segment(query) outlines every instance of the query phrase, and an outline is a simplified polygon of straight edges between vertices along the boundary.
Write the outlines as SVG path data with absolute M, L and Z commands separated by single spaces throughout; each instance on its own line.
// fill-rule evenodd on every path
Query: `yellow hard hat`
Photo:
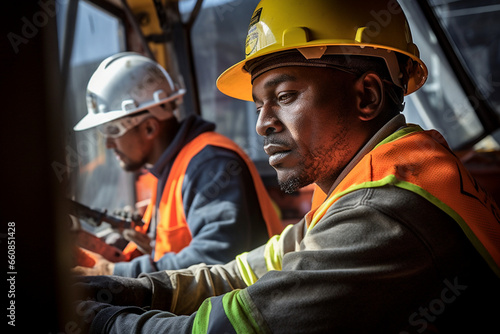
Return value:
M 252 91 L 251 76 L 244 67 L 247 62 L 259 57 L 297 48 L 306 59 L 317 59 L 325 55 L 358 55 L 380 57 L 385 60 L 393 82 L 404 89 L 405 96 L 419 89 L 427 79 L 428 71 L 420 57 L 418 47 L 413 43 L 409 25 L 403 12 L 396 0 L 285 0 L 261 0 L 251 18 L 246 39 L 246 59 L 234 65 L 221 74 L 217 81 L 217 88 L 226 95 L 243 100 L 252 101 Z M 412 60 L 403 65 L 403 73 L 397 59 L 396 52 L 407 56 Z

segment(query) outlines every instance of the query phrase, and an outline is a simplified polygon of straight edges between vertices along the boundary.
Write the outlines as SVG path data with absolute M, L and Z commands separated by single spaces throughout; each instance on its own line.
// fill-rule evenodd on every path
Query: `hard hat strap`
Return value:
M 282 67 L 298 66 L 309 67 L 314 67 L 331 68 L 343 71 L 355 75 L 359 74 L 354 69 L 347 66 L 340 65 L 330 59 L 326 59 L 322 58 L 318 59 L 306 59 L 296 50 L 290 50 L 258 58 L 252 61 L 247 62 L 245 68 L 251 75 L 252 84 L 257 77 L 270 70 Z
M 316 46 L 289 50 L 260 57 L 250 61 L 245 64 L 244 69 L 250 73 L 252 77 L 252 82 L 260 75 L 272 69 L 289 66 L 332 67 L 350 73 L 358 73 L 357 66 L 358 61 L 353 59 L 357 56 L 364 56 L 375 57 L 383 59 L 385 63 L 392 82 L 397 86 L 406 91 L 406 86 L 402 82 L 403 75 L 402 75 L 397 57 L 394 51 L 383 49 L 376 49 L 371 47 L 349 46 Z M 337 57 L 324 57 L 326 56 L 339 56 Z
M 392 82 L 397 86 L 401 88 L 406 92 L 406 88 L 403 84 L 401 80 L 403 78 L 403 74 L 401 72 L 398 60 L 395 52 L 391 50 L 381 48 L 377 48 L 365 46 L 328 46 L 322 55 L 336 55 L 345 57 L 348 59 L 352 56 L 367 56 L 381 58 L 385 61 L 388 70 L 391 77 Z M 298 50 L 304 54 L 305 49 L 309 48 L 303 48 Z

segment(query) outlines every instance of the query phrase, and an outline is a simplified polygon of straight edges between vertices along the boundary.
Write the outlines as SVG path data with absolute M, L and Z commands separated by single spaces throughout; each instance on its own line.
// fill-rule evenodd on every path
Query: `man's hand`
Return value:
M 75 309 L 73 315 L 74 321 L 78 326 L 79 331 L 82 331 L 82 333 L 89 333 L 92 325 L 92 322 L 100 311 L 106 308 L 111 307 L 109 304 L 92 301 L 77 301 L 74 305 Z
M 110 262 L 100 255 L 100 254 L 85 250 L 85 252 L 89 253 L 96 263 L 95 263 L 94 267 L 90 268 L 89 267 L 77 266 L 72 269 L 72 272 L 77 275 L 88 276 L 113 275 L 114 263 Z
M 136 278 L 124 277 L 112 275 L 113 276 L 80 276 L 74 277 L 74 283 L 71 288 L 76 294 L 76 300 L 90 300 L 103 303 L 108 303 L 117 306 L 128 306 L 132 305 L 140 307 L 150 307 L 152 302 L 152 282 L 148 277 Z
M 145 313 L 145 310 L 141 308 L 133 306 L 121 307 L 117 307 L 109 304 L 88 300 L 83 301 L 76 301 L 74 305 L 75 310 L 72 316 L 74 322 L 77 326 L 76 330 L 80 333 L 106 333 L 110 331 L 110 321 L 118 314 L 122 313 L 129 314 L 127 313 L 140 314 Z
M 122 233 L 123 236 L 126 240 L 134 242 L 137 246 L 140 251 L 145 254 L 152 254 L 151 240 L 148 235 L 145 234 L 132 229 L 125 229 Z

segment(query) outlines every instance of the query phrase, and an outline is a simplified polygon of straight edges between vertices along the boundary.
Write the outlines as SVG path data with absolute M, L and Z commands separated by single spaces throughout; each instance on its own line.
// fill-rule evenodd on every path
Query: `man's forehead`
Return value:
M 264 83 L 264 88 L 269 88 L 274 87 L 282 83 L 292 81 L 297 81 L 297 77 L 296 76 L 289 73 L 271 73 L 271 75 Z M 278 71 L 281 72 L 283 71 Z
M 293 73 L 291 68 L 281 68 L 272 70 L 267 73 L 265 73 L 254 81 L 252 85 L 252 90 L 254 93 L 256 88 L 261 89 L 269 90 L 274 88 L 283 83 L 290 82 L 296 82 L 300 80 L 300 79 L 297 75 Z M 254 100 L 255 102 L 255 95 Z
M 334 73 L 329 71 L 329 67 L 322 67 L 302 65 L 294 65 L 292 66 L 286 66 L 272 69 L 263 73 L 256 78 L 252 84 L 253 88 L 257 87 L 266 89 L 275 87 L 282 83 L 289 82 L 304 82 L 318 79 L 318 76 L 329 75 Z

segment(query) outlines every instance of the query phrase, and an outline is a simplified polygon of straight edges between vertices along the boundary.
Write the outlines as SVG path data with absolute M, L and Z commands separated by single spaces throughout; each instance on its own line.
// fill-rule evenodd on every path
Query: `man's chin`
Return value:
M 298 164 L 298 167 L 285 169 L 285 168 L 276 169 L 277 173 L 277 177 L 279 186 L 282 191 L 288 194 L 294 193 L 301 188 L 305 187 L 315 182 L 316 174 L 314 170 L 308 169 L 303 167 L 303 164 Z
M 138 166 L 136 165 L 126 164 L 122 162 L 120 162 L 120 166 L 124 171 L 131 172 L 135 172 L 141 169 L 142 165 Z
M 290 178 L 282 181 L 278 179 L 278 183 L 280 187 L 281 190 L 286 193 L 289 194 L 293 193 L 304 186 L 299 178 Z

